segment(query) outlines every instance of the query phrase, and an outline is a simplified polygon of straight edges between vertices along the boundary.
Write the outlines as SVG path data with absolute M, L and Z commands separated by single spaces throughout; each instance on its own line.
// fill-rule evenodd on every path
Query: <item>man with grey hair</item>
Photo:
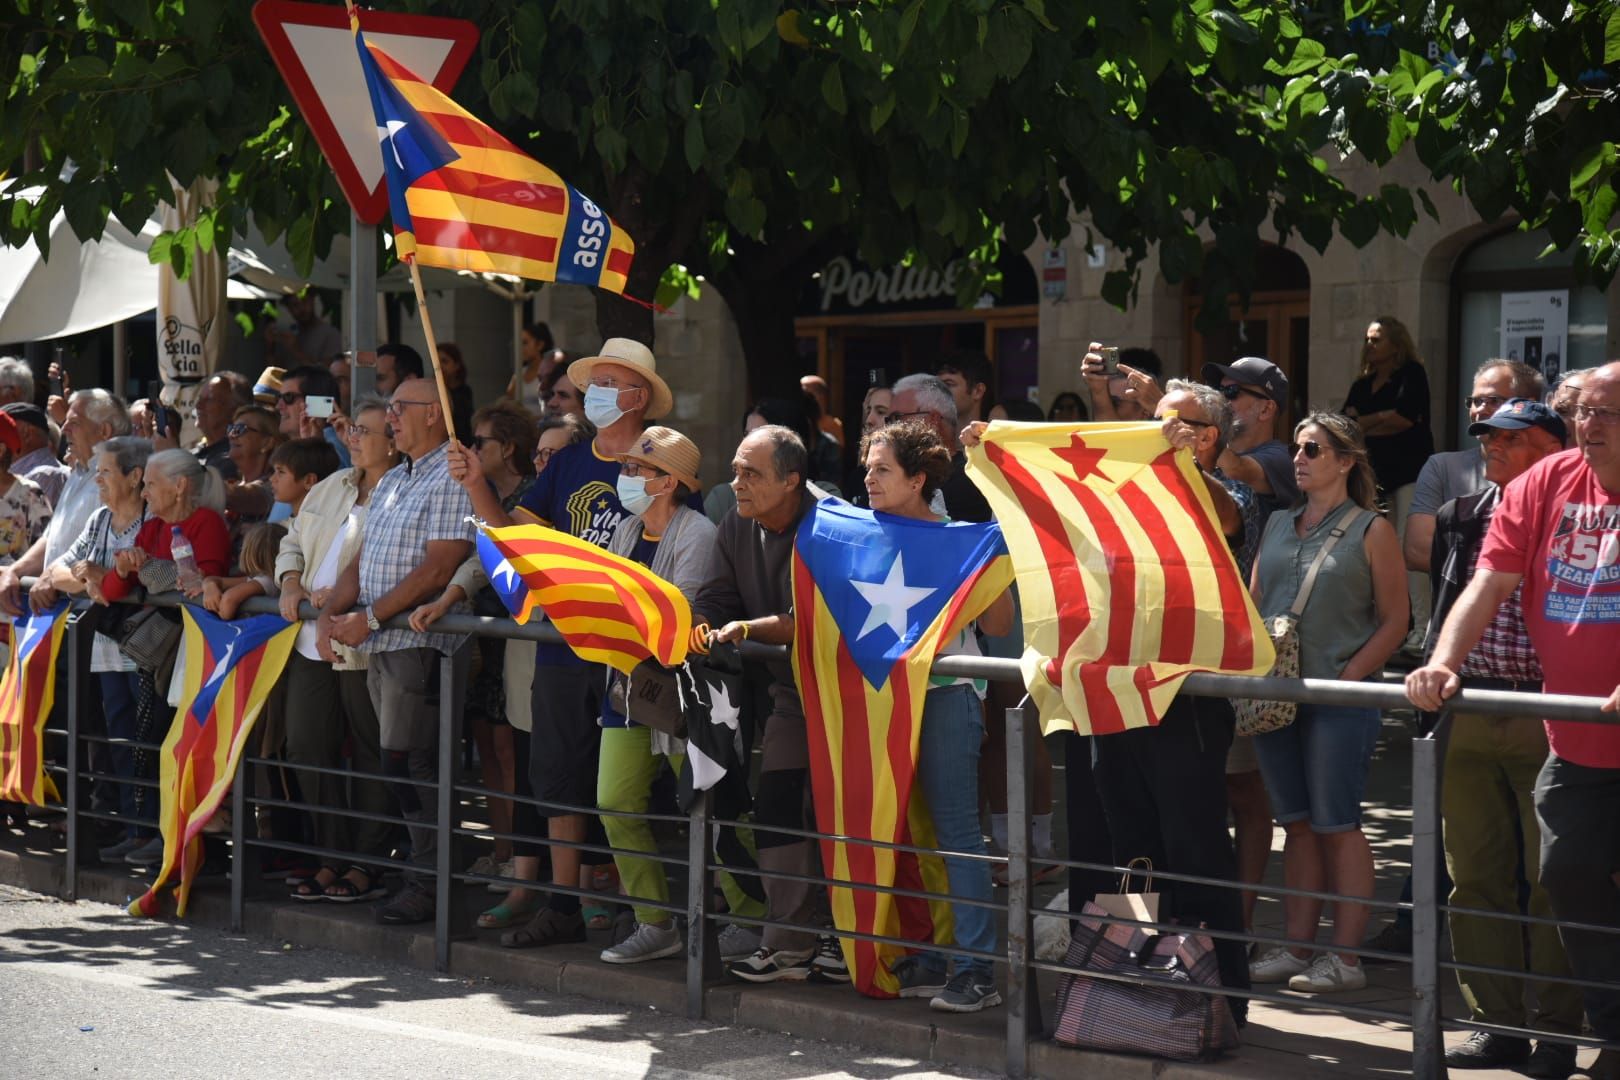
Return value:
M 26 361 L 13 356 L 0 357 L 0 405 L 16 401 L 33 401 L 35 387 L 32 369 Z
M 934 375 L 914 374 L 901 378 L 891 387 L 892 409 L 885 422 L 896 423 L 906 419 L 922 420 L 934 429 L 941 441 L 952 452 L 952 469 L 940 490 L 946 515 L 957 521 L 987 522 L 994 518 L 987 502 L 965 473 L 966 459 L 957 437 L 958 419 L 955 398 L 946 384 Z
M 61 556 L 77 539 L 100 500 L 93 472 L 94 447 L 109 438 L 130 433 L 129 411 L 119 399 L 102 389 L 83 389 L 72 394 L 63 431 L 68 441 L 72 468 L 45 534 L 11 565 L 0 569 L 0 610 L 15 616 L 23 613 L 19 579 L 40 574 L 41 570 Z M 30 601 L 36 611 L 43 611 L 56 602 L 58 592 L 45 581 L 32 588 Z

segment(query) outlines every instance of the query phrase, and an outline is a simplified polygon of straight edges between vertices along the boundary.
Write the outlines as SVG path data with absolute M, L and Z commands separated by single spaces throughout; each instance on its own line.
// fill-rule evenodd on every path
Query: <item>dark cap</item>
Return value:
M 1523 430 L 1534 427 L 1547 431 L 1561 441 L 1567 440 L 1567 427 L 1562 417 L 1546 405 L 1536 400 L 1525 398 L 1512 398 L 1502 404 L 1491 417 L 1471 424 L 1467 434 L 1478 437 L 1494 430 Z
M 1202 370 L 1203 380 L 1211 385 L 1218 385 L 1223 377 L 1240 384 L 1259 388 L 1280 407 L 1286 407 L 1288 392 L 1288 379 L 1275 364 L 1263 358 L 1251 356 L 1242 358 L 1229 365 L 1206 363 Z
M 31 402 L 10 402 L 0 407 L 6 413 L 17 423 L 27 423 L 32 425 L 48 434 L 50 430 L 49 421 L 43 409 Z
M 7 448 L 14 455 L 21 452 L 21 444 L 17 424 L 9 414 L 0 411 L 0 444 Z

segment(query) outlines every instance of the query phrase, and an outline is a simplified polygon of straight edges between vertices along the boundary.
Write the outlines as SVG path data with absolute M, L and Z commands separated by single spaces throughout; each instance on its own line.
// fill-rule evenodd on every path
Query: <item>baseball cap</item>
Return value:
M 1536 426 L 1552 434 L 1561 441 L 1567 439 L 1567 428 L 1563 418 L 1546 405 L 1536 400 L 1525 398 L 1514 398 L 1504 402 L 1491 417 L 1472 423 L 1468 429 L 1468 434 L 1477 437 L 1493 430 L 1524 430 Z
M 43 410 L 32 402 L 11 402 L 0 406 L 0 410 L 10 415 L 13 420 L 18 423 L 28 423 L 49 434 L 50 428 L 49 420 Z
M 1202 370 L 1203 379 L 1207 383 L 1218 386 L 1222 378 L 1230 378 L 1236 383 L 1260 388 L 1267 396 L 1281 407 L 1286 406 L 1288 393 L 1288 380 L 1278 367 L 1270 361 L 1260 357 L 1251 356 L 1241 358 L 1230 365 L 1207 363 Z
M 18 429 L 15 421 L 9 413 L 0 411 L 0 444 L 8 448 L 13 455 L 21 452 L 21 442 Z

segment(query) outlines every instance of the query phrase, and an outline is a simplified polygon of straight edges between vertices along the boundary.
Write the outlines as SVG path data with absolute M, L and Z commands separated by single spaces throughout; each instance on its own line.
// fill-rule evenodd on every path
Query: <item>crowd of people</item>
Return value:
M 265 862 L 297 901 L 374 902 L 384 924 L 432 920 L 441 657 L 451 657 L 461 710 L 478 748 L 495 842 L 467 871 L 500 895 L 476 920 L 515 949 L 581 941 L 631 908 L 603 962 L 633 964 L 683 952 L 653 831 L 642 819 L 685 752 L 683 741 L 638 722 L 624 679 L 558 645 L 468 639 L 434 626 L 450 612 L 504 613 L 474 551 L 473 514 L 494 525 L 537 521 L 646 565 L 684 593 L 715 643 L 792 641 L 789 566 L 796 526 L 815 500 L 837 494 L 898 517 L 986 522 L 991 512 L 964 467 L 987 422 L 1153 421 L 1194 461 L 1260 615 L 1297 614 L 1302 675 L 1352 681 L 1375 679 L 1403 648 L 1418 652 L 1408 694 L 1428 714 L 1460 686 L 1620 696 L 1597 656 L 1620 623 L 1620 364 L 1571 374 L 1549 392 L 1538 372 L 1517 361 L 1489 360 L 1475 372 L 1466 405 L 1477 448 L 1434 454 L 1427 381 L 1407 330 L 1390 317 L 1368 327 L 1361 371 L 1341 409 L 1281 423 L 1294 408 L 1285 372 L 1260 356 L 1204 366 L 1199 380 L 1166 378 L 1151 351 L 1091 346 L 1078 372 L 1089 395 L 1059 394 L 1047 415 L 1023 400 L 992 404 L 994 373 L 982 355 L 947 354 L 932 372 L 869 388 L 847 431 L 820 377 L 806 376 L 800 396 L 756 401 L 735 447 L 701 447 L 666 425 L 674 397 L 645 344 L 612 338 L 589 357 L 562 353 L 543 324 L 523 330 L 523 367 L 501 400 L 476 407 L 459 349 L 440 346 L 451 416 L 420 354 L 403 344 L 377 350 L 377 396 L 351 396 L 349 363 L 312 327 L 277 341 L 292 361 L 250 380 L 224 371 L 199 386 L 192 415 L 86 388 L 40 409 L 26 364 L 0 359 L 0 607 L 14 614 L 78 593 L 99 602 L 95 635 L 81 635 L 106 735 L 136 742 L 158 739 L 175 692 L 174 653 L 130 647 L 173 626 L 172 612 L 107 602 L 178 587 L 226 619 L 251 595 L 275 596 L 286 619 L 313 605 L 261 727 L 259 792 L 309 809 L 265 811 L 253 824 L 262 840 L 307 841 L 335 853 L 316 863 L 285 852 Z M 1283 880 L 1293 888 L 1372 898 L 1374 858 L 1361 825 L 1368 772 L 1382 724 L 1375 709 L 1305 704 L 1283 729 L 1238 737 L 1231 701 L 1178 696 L 1157 727 L 1092 739 L 1065 736 L 1069 858 L 1238 882 L 1250 889 L 1163 885 L 1160 918 L 1248 931 L 1275 824 L 1284 828 Z M 1620 823 L 1620 740 L 1603 727 L 1452 715 L 1443 723 L 1445 855 L 1454 906 L 1620 927 L 1616 831 Z M 726 838 L 717 852 L 727 909 L 770 926 L 727 925 L 719 940 L 730 974 L 745 981 L 849 980 L 817 876 L 804 705 L 786 660 L 752 671 L 761 702 L 750 839 Z M 992 868 L 977 856 L 1008 839 L 1001 714 L 1018 689 L 940 677 L 925 697 L 917 774 L 948 866 L 957 945 L 993 953 Z M 1325 933 L 1320 900 L 1286 898 L 1287 945 L 1250 951 L 1238 940 L 1217 942 L 1222 982 L 1327 994 L 1360 988 L 1369 907 L 1340 901 Z M 1456 913 L 1449 922 L 1456 959 L 1467 964 L 1607 983 L 1620 976 L 1620 938 Z M 1620 1037 L 1620 991 L 1528 985 L 1510 974 L 1458 972 L 1474 1021 L 1560 1033 Z M 149 822 L 153 756 L 115 742 L 92 744 L 93 797 L 110 818 L 101 858 L 149 867 L 162 857 Z M 1001 1001 L 987 962 L 917 952 L 893 969 L 902 993 L 947 1011 L 976 1011 Z M 1447 1056 L 1452 1067 L 1524 1065 L 1539 1077 L 1571 1074 L 1570 1047 L 1481 1032 Z M 1023 640 L 1014 587 L 945 651 L 1018 657 Z M 1038 740 L 1033 796 L 1035 856 L 1055 857 L 1051 758 Z M 1074 869 L 1069 892 L 1075 907 L 1113 883 Z M 727 455 L 732 479 L 705 492 L 699 478 L 713 455 Z M 390 896 L 381 867 L 393 854 L 412 866 Z

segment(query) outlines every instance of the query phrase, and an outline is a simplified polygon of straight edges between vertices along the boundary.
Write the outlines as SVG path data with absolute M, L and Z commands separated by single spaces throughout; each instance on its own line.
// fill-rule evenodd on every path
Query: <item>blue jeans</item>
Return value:
M 134 671 L 124 672 L 99 672 L 97 677 L 100 681 L 107 734 L 111 739 L 129 739 L 134 737 L 137 721 L 138 674 Z M 152 829 L 135 825 L 137 788 L 133 783 L 124 782 L 116 784 L 118 813 L 123 820 L 124 832 L 127 837 L 138 838 L 152 834 Z M 109 744 L 108 749 L 114 774 L 125 781 L 135 778 L 134 749 L 127 745 Z
M 940 850 L 979 855 L 987 854 L 979 815 L 978 767 L 984 728 L 981 702 L 971 686 L 962 684 L 931 689 L 925 694 L 915 786 L 927 800 Z M 990 908 L 952 903 L 955 942 L 959 947 L 990 952 L 996 948 L 997 932 L 993 912 Z M 952 897 L 986 902 L 992 899 L 991 867 L 987 861 L 944 858 Z M 957 971 L 970 969 L 988 976 L 991 966 L 989 960 L 956 958 Z M 944 955 L 926 951 L 919 958 L 930 971 L 941 972 L 948 966 Z

